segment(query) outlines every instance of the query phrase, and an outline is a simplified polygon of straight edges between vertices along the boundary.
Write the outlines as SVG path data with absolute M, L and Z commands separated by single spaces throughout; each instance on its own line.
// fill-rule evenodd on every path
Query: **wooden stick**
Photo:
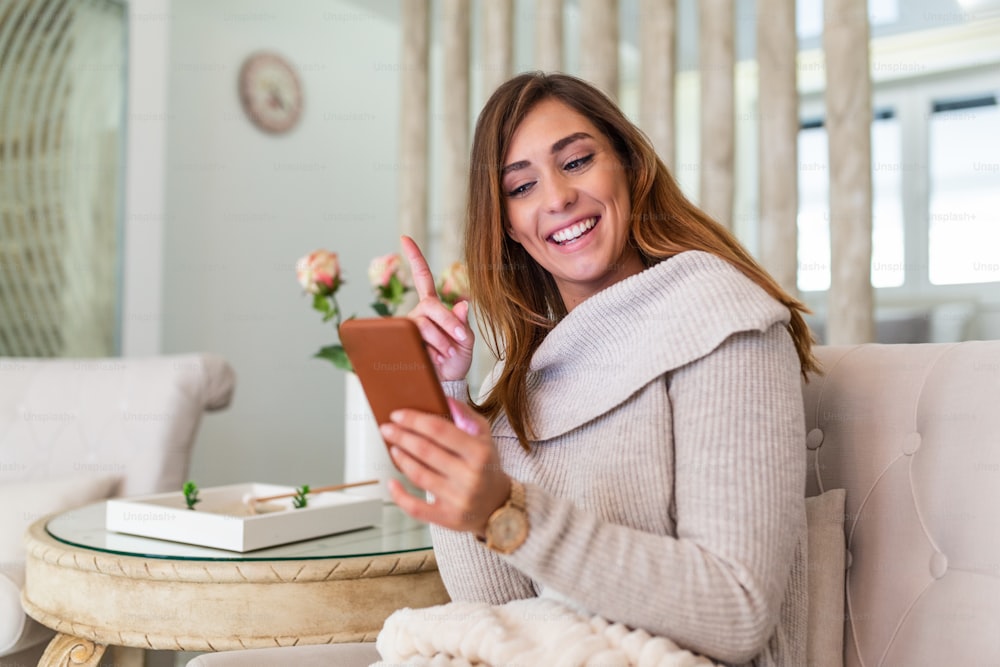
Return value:
M 370 480 L 314 488 L 309 489 L 308 495 L 320 493 L 336 491 L 349 488 L 374 484 L 378 483 L 381 480 L 375 479 Z M 289 493 L 257 498 L 252 497 L 247 500 L 248 504 L 259 502 L 263 502 L 293 497 L 298 495 L 298 491 Z

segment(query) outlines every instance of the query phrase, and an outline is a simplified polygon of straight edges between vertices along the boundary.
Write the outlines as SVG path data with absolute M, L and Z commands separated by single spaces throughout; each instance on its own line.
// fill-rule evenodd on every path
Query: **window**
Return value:
M 929 277 L 932 284 L 945 285 L 1000 281 L 1000 161 L 1000 109 L 994 95 L 959 100 L 935 102 L 929 122 L 929 168 L 930 188 L 928 224 L 929 248 Z
M 901 161 L 901 133 L 899 123 L 892 110 L 883 110 L 876 113 L 871 132 L 872 151 L 873 225 L 871 280 L 875 287 L 894 287 L 904 283 L 904 229 L 901 191 L 903 171 L 910 167 Z M 799 165 L 798 257 L 799 263 L 798 288 L 803 291 L 825 290 L 830 287 L 829 167 L 827 134 L 821 118 L 803 122 L 798 141 Z
M 796 31 L 799 39 L 817 38 L 822 32 L 824 3 L 811 0 L 796 0 Z M 868 16 L 872 26 L 879 26 L 896 23 L 900 17 L 899 0 L 868 0 Z

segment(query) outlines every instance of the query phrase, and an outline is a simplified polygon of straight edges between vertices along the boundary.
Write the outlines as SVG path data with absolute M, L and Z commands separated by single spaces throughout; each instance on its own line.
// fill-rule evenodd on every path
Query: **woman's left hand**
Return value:
M 391 447 L 390 452 L 396 464 L 413 484 L 433 495 L 432 502 L 409 495 L 397 480 L 389 480 L 390 493 L 398 506 L 413 518 L 459 531 L 468 531 L 482 535 L 490 515 L 508 499 L 510 492 L 510 479 L 501 469 L 498 455 L 492 441 L 488 422 L 465 404 L 448 398 L 453 421 L 432 414 L 411 410 L 398 410 L 391 415 L 392 423 L 381 426 L 382 435 Z

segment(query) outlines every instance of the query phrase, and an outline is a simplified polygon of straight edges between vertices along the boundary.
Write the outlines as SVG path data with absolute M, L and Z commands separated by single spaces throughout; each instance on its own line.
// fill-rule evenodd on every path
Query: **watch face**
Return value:
M 301 115 L 303 98 L 301 84 L 293 67 L 282 57 L 274 53 L 260 52 L 252 55 L 245 61 L 241 69 L 239 79 L 239 90 L 242 105 L 249 118 L 262 130 L 273 133 L 281 133 L 290 130 L 298 121 Z
M 526 513 L 522 510 L 509 506 L 502 509 L 491 521 L 488 527 L 488 537 L 492 548 L 503 553 L 510 553 L 519 547 L 527 537 L 528 527 Z

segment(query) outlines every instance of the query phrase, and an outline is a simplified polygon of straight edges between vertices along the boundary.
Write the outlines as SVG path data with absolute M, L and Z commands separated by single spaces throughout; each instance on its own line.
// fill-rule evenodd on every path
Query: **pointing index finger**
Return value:
M 437 292 L 433 275 L 421 251 L 413 239 L 404 235 L 401 239 L 404 253 L 409 261 L 415 289 L 421 299 L 428 297 L 437 297 Z

